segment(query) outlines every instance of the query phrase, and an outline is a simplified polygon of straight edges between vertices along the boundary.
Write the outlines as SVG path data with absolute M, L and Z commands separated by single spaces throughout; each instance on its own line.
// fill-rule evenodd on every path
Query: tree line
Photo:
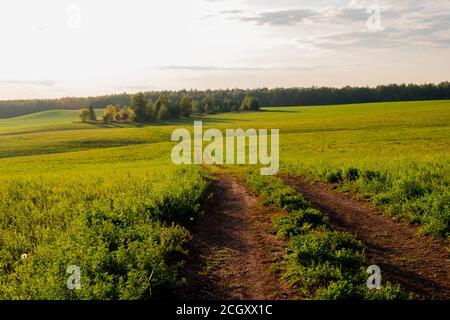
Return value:
M 256 111 L 260 109 L 261 104 L 259 100 L 252 96 L 245 96 L 242 101 L 238 103 L 227 98 L 222 101 L 218 101 L 210 96 L 206 96 L 201 100 L 194 99 L 188 94 L 183 95 L 179 100 L 173 100 L 168 94 L 162 94 L 155 100 L 147 96 L 143 93 L 132 95 L 130 105 L 122 107 L 110 104 L 103 110 L 102 118 L 105 123 L 112 122 L 148 122 L 158 120 L 162 120 L 175 119 L 183 117 L 187 117 L 193 114 L 209 114 L 222 113 L 236 111 Z M 98 121 L 92 104 L 88 107 L 83 107 L 80 113 L 80 117 L 83 122 L 90 121 Z
M 147 113 L 147 117 L 165 117 L 174 112 L 164 99 L 170 99 L 170 104 L 176 106 L 185 105 L 186 101 L 180 101 L 186 96 L 192 101 L 196 101 L 192 111 L 194 114 L 211 110 L 238 110 L 247 95 L 259 100 L 262 107 L 271 106 L 295 106 L 340 104 L 420 100 L 443 100 L 450 99 L 450 82 L 443 82 L 438 84 L 392 84 L 373 87 L 351 87 L 347 86 L 342 88 L 323 87 L 293 88 L 264 88 L 243 90 L 243 89 L 208 90 L 151 91 L 142 93 L 143 99 L 153 101 L 152 112 Z M 115 106 L 120 110 L 131 105 L 134 95 L 124 93 L 120 94 L 80 98 L 72 97 L 57 99 L 16 100 L 0 101 L 0 118 L 12 117 L 42 111 L 59 109 L 78 110 L 84 106 L 91 106 L 95 109 L 102 109 L 110 105 Z M 163 100 L 158 101 L 161 96 Z

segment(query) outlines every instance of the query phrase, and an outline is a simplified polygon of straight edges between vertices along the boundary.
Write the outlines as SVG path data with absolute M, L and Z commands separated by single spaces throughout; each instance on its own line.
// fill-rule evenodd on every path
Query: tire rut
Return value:
M 348 232 L 353 234 L 365 244 L 368 258 L 374 263 L 380 266 L 384 280 L 388 280 L 399 283 L 406 289 L 425 299 L 450 299 L 450 260 L 447 242 L 427 236 L 418 236 L 416 228 L 402 221 L 397 221 L 373 207 L 370 203 L 353 199 L 349 195 L 337 192 L 326 182 L 310 183 L 299 177 L 280 176 L 284 181 L 302 194 L 318 209 L 327 214 L 330 218 L 331 227 L 336 230 Z
M 190 244 L 188 257 L 184 272 L 187 283 L 180 294 L 182 299 L 199 299 L 222 300 L 233 299 L 246 300 L 289 299 L 296 298 L 296 292 L 269 272 L 272 263 L 280 261 L 284 254 L 285 244 L 269 233 L 271 221 L 269 212 L 265 212 L 254 196 L 249 193 L 246 189 L 236 178 L 218 173 L 217 178 L 212 187 L 213 197 L 207 201 L 203 206 L 204 213 L 193 233 L 193 238 Z

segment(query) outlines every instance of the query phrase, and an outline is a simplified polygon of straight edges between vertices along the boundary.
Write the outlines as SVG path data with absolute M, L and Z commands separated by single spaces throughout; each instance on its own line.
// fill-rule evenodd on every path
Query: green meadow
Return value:
M 199 166 L 178 167 L 172 164 L 170 135 L 175 128 L 183 127 L 192 130 L 194 120 L 202 120 L 205 128 L 255 128 L 280 129 L 280 150 L 281 172 L 314 180 L 327 180 L 342 191 L 351 191 L 356 197 L 367 198 L 385 211 L 419 226 L 421 232 L 447 239 L 450 233 L 450 101 L 377 103 L 331 106 L 264 108 L 261 112 L 228 113 L 141 125 L 99 124 L 78 124 L 77 111 L 50 111 L 0 121 L 0 298 L 13 299 L 51 298 L 62 299 L 136 299 L 149 298 L 181 284 L 178 273 L 183 261 L 184 245 L 189 239 L 188 227 L 191 218 L 196 219 L 201 201 L 206 195 L 210 179 L 205 169 Z M 76 292 L 67 290 L 64 279 L 67 265 L 78 265 L 86 271 L 80 281 L 91 284 Z

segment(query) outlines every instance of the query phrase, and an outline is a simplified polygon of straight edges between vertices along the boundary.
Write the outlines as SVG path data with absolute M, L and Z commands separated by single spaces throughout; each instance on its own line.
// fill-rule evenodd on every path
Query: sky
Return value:
M 150 90 L 159 90 L 314 86 L 372 86 L 380 84 L 437 82 L 450 80 L 450 0 L 405 0 L 401 1 L 381 0 L 317 0 L 313 1 L 295 0 L 41 0 L 1 0 L 0 8 L 0 99 L 54 98 L 72 96 L 90 96 L 126 92 L 131 93 Z

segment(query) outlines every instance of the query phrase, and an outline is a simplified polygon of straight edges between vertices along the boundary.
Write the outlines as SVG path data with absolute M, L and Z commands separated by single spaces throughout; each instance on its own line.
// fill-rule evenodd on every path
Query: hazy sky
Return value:
M 316 86 L 372 85 L 395 82 L 436 82 L 450 80 L 450 0 L 414 0 L 393 1 L 377 0 L 328 1 L 280 0 L 15 0 L 1 0 L 0 5 L 0 99 L 31 98 L 96 95 L 112 93 L 167 89 L 297 86 Z

